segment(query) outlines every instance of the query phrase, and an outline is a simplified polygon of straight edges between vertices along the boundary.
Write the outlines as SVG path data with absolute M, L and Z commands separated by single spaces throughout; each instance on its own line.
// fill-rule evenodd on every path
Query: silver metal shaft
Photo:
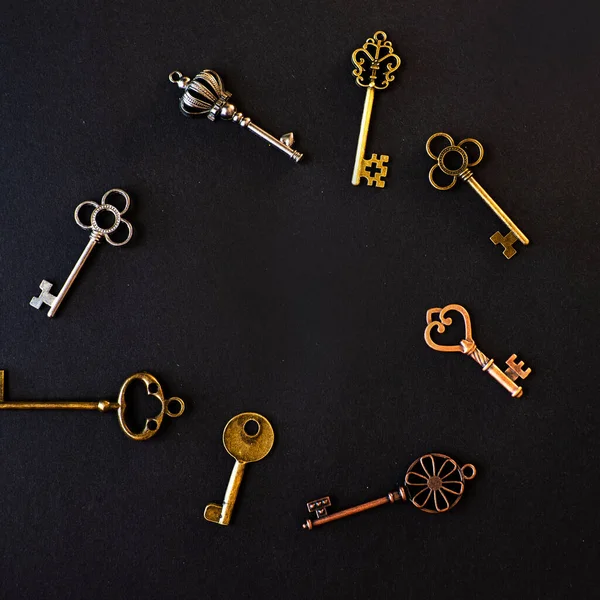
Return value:
M 56 297 L 56 298 L 47 314 L 48 317 L 53 317 L 56 313 L 58 309 L 86 261 L 92 250 L 99 240 L 99 237 L 90 237 L 90 239 L 84 250 L 74 266 L 69 276 Z
M 266 141 L 271 144 L 291 158 L 297 163 L 302 158 L 303 154 L 294 150 L 258 126 L 251 121 L 246 127 L 249 130 Z

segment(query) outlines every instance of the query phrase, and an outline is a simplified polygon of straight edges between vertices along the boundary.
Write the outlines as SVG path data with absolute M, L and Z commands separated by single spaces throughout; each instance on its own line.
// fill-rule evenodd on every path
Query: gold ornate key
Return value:
M 208 521 L 223 525 L 229 525 L 232 515 L 235 502 L 239 491 L 246 463 L 259 461 L 266 457 L 274 444 L 274 431 L 268 420 L 260 414 L 250 412 L 246 412 L 233 417 L 227 424 L 223 433 L 223 443 L 227 451 L 236 461 L 230 477 L 222 505 L 214 504 L 209 504 L 205 507 L 204 516 Z
M 515 397 L 519 399 L 523 394 L 523 389 L 515 383 L 518 378 L 525 379 L 531 372 L 531 368 L 523 369 L 524 361 L 516 362 L 517 358 L 516 354 L 511 355 L 506 362 L 508 367 L 504 372 L 494 363 L 494 359 L 489 359 L 476 345 L 472 338 L 470 317 L 465 308 L 457 304 L 451 304 L 441 308 L 432 308 L 428 310 L 426 316 L 427 326 L 425 330 L 424 337 L 428 346 L 437 351 L 446 352 L 460 352 L 469 356 L 482 367 L 482 370 L 490 375 Z M 452 317 L 446 316 L 447 312 L 457 311 L 463 317 L 465 328 L 465 337 L 458 345 L 439 345 L 433 341 L 431 335 L 434 327 L 439 334 L 443 334 L 447 327 L 452 324 Z M 438 315 L 438 320 L 434 320 L 434 315 Z
M 151 373 L 141 372 L 131 376 L 122 384 L 116 403 L 108 400 L 92 401 L 28 401 L 8 402 L 4 401 L 4 371 L 0 371 L 0 410 L 28 409 L 56 410 L 96 410 L 102 412 L 117 411 L 119 423 L 123 432 L 130 438 L 137 441 L 146 440 L 152 437 L 156 434 L 162 423 L 165 415 L 173 418 L 181 416 L 186 408 L 182 398 L 174 397 L 166 399 L 159 381 Z M 146 385 L 147 394 L 156 398 L 160 401 L 161 409 L 155 416 L 146 420 L 144 428 L 141 432 L 133 432 L 125 421 L 127 407 L 126 396 L 126 391 L 129 385 L 136 380 L 142 381 Z
M 438 514 L 446 512 L 453 508 L 460 500 L 464 491 L 464 482 L 473 479 L 476 475 L 476 468 L 471 464 L 459 466 L 455 460 L 446 455 L 437 453 L 429 453 L 414 461 L 409 467 L 404 479 L 404 484 L 380 498 L 328 515 L 327 510 L 331 505 L 331 498 L 327 496 L 307 503 L 307 511 L 314 514 L 316 518 L 306 520 L 302 527 L 307 530 L 311 530 L 318 526 L 380 506 L 401 501 L 408 501 L 422 511 L 433 514 Z
M 455 185 L 458 177 L 468 182 L 477 193 L 508 228 L 509 232 L 503 236 L 498 230 L 489 239 L 496 245 L 501 244 L 504 249 L 503 254 L 508 260 L 517 253 L 513 246 L 517 240 L 525 245 L 529 245 L 529 240 L 525 235 L 498 205 L 475 179 L 472 172 L 469 168 L 480 163 L 484 154 L 483 145 L 478 141 L 468 137 L 456 145 L 452 137 L 446 133 L 438 132 L 433 135 L 427 140 L 426 147 L 427 154 L 436 161 L 429 172 L 429 180 L 432 186 L 439 190 L 448 190 Z M 438 137 L 444 138 L 450 143 L 436 156 L 431 149 L 431 142 Z M 434 173 L 438 168 L 446 175 L 452 178 L 450 183 L 444 187 L 434 182 Z M 478 148 L 479 155 L 476 160 L 471 162 L 464 146 L 470 142 Z M 452 169 L 445 161 L 451 154 L 457 154 L 460 160 L 460 166 Z
M 398 69 L 401 63 L 400 59 L 393 51 L 392 45 L 384 31 L 377 31 L 372 38 L 368 38 L 363 46 L 355 50 L 352 55 L 352 61 L 356 68 L 352 73 L 355 77 L 357 85 L 366 88 L 366 94 L 352 178 L 352 184 L 358 186 L 361 178 L 365 178 L 368 185 L 384 188 L 388 168 L 386 164 L 389 159 L 389 155 L 380 155 L 372 154 L 370 159 L 365 158 L 366 145 L 375 92 L 375 90 L 385 90 L 396 77 L 391 74 Z M 368 78 L 364 71 L 370 70 Z

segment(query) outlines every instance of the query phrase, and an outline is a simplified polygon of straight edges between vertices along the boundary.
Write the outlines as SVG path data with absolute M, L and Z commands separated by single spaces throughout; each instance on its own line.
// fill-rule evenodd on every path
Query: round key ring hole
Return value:
M 176 84 L 177 82 L 183 78 L 183 74 L 178 71 L 174 71 L 170 73 L 169 77 L 169 81 Z
M 477 472 L 475 466 L 471 464 L 465 464 L 461 469 L 461 471 L 465 480 L 471 480 L 475 477 Z
M 147 422 L 147 428 L 151 431 L 156 431 L 158 428 L 158 421 L 155 419 L 149 419 Z
M 457 146 L 446 146 L 440 153 L 438 159 L 438 164 L 443 173 L 450 176 L 454 176 L 459 175 L 466 170 L 469 162 L 468 156 L 465 150 Z M 450 153 L 458 154 L 461 160 L 459 168 L 452 168 L 444 162 L 445 160 Z M 451 155 L 451 160 L 454 161 L 455 157 Z
M 250 419 L 244 423 L 244 430 L 245 434 L 252 438 L 257 436 L 260 431 L 260 424 L 254 419 Z
M 102 204 L 93 210 L 91 217 L 92 229 L 104 235 L 114 232 L 119 226 L 121 222 L 121 214 L 113 205 Z M 106 224 L 106 215 L 101 214 L 107 212 L 112 215 L 113 221 L 111 225 L 107 227 L 103 227 L 98 221 L 100 216 L 100 220 Z
M 182 399 L 178 397 L 173 397 L 167 400 L 166 405 L 165 411 L 168 416 L 174 418 L 178 417 L 182 415 L 185 409 L 185 405 Z

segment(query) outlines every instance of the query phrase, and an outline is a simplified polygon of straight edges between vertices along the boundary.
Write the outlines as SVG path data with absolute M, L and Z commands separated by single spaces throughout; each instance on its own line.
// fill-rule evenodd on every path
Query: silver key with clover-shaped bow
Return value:
M 458 177 L 468 182 L 477 193 L 508 228 L 509 232 L 503 236 L 498 230 L 489 239 L 496 245 L 501 244 L 504 249 L 503 254 L 508 259 L 512 258 L 517 252 L 513 246 L 516 241 L 520 241 L 523 245 L 529 245 L 529 240 L 524 234 L 475 179 L 472 172 L 469 168 L 480 163 L 484 154 L 483 145 L 478 141 L 471 138 L 464 139 L 456 145 L 452 137 L 446 133 L 440 132 L 434 134 L 427 140 L 426 147 L 427 154 L 436 162 L 429 171 L 429 180 L 432 186 L 439 190 L 448 190 L 454 186 Z M 431 148 L 431 142 L 438 137 L 444 138 L 449 142 L 448 146 L 444 147 L 436 157 Z M 449 184 L 445 186 L 441 186 L 434 181 L 434 172 L 438 167 L 444 174 L 452 178 Z M 474 161 L 470 161 L 467 153 L 463 146 L 470 143 L 474 144 L 477 148 L 480 156 Z M 453 154 L 458 154 L 461 164 L 456 168 L 452 168 L 445 163 L 446 156 Z
M 48 317 L 54 316 L 85 263 L 95 245 L 104 239 L 113 246 L 122 246 L 129 242 L 133 234 L 133 226 L 122 217 L 130 206 L 130 197 L 123 189 L 111 189 L 102 196 L 100 204 L 92 201 L 84 201 L 77 206 L 74 212 L 75 221 L 81 228 L 91 230 L 89 240 L 84 250 L 72 270 L 69 276 L 56 297 L 50 291 L 53 285 L 44 279 L 39 286 L 42 291 L 40 295 L 31 299 L 30 305 L 39 310 L 45 304 L 49 306 Z M 125 201 L 125 207 L 120 211 L 114 206 L 105 202 L 111 194 L 117 194 L 123 197 Z M 120 242 L 113 241 L 110 236 L 120 225 L 124 225 L 128 231 L 126 239 Z M 85 206 L 91 206 L 93 210 L 90 217 L 90 225 L 85 225 L 79 217 L 80 210 Z M 109 227 L 101 227 L 98 223 L 98 215 L 108 212 L 115 219 Z
M 396 77 L 391 74 L 398 69 L 402 60 L 394 53 L 392 45 L 384 31 L 377 31 L 372 38 L 368 38 L 363 46 L 355 50 L 352 55 L 352 61 L 356 68 L 352 72 L 358 86 L 366 88 L 366 94 L 352 178 L 352 184 L 356 186 L 360 184 L 361 178 L 365 178 L 368 185 L 382 188 L 386 185 L 384 179 L 387 175 L 389 156 L 372 154 L 370 159 L 365 158 L 365 151 L 374 98 L 375 90 L 385 90 Z M 371 72 L 368 76 L 365 72 L 367 70 Z

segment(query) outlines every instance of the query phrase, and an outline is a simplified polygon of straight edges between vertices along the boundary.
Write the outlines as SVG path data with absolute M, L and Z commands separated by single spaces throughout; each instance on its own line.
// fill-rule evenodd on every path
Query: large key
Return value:
M 490 375 L 504 387 L 510 393 L 512 397 L 519 398 L 523 395 L 523 389 L 516 382 L 518 378 L 525 379 L 531 372 L 531 368 L 523 369 L 524 365 L 523 361 L 516 362 L 517 354 L 512 354 L 506 362 L 508 367 L 504 372 L 477 347 L 472 337 L 470 317 L 465 308 L 457 304 L 451 304 L 441 308 L 432 308 L 427 311 L 426 318 L 427 326 L 425 330 L 424 337 L 428 346 L 437 351 L 446 352 L 460 352 L 469 356 L 481 366 L 482 370 Z M 465 336 L 459 345 L 443 345 L 435 343 L 431 336 L 434 327 L 439 334 L 443 334 L 447 327 L 452 324 L 452 317 L 446 316 L 447 312 L 457 311 L 463 318 L 465 329 Z M 438 315 L 438 320 L 434 320 L 433 315 Z
M 228 102 L 232 94 L 225 90 L 224 84 L 221 78 L 214 70 L 203 70 L 192 79 L 177 71 L 170 72 L 169 81 L 185 91 L 179 102 L 181 112 L 188 117 L 206 116 L 209 120 L 214 121 L 219 117 L 224 120 L 233 121 L 271 144 L 297 163 L 301 160 L 303 154 L 293 149 L 294 139 L 294 134 L 290 132 L 285 134 L 278 139 L 258 126 L 248 117 L 237 111 L 236 106 Z
M 214 504 L 209 504 L 205 507 L 204 516 L 206 520 L 222 525 L 229 525 L 241 483 L 246 463 L 259 461 L 266 457 L 274 444 L 274 432 L 272 426 L 266 418 L 256 413 L 248 412 L 237 415 L 228 422 L 223 433 L 223 443 L 227 451 L 236 461 L 230 477 L 222 505 Z
M 501 244 L 504 249 L 503 254 L 508 259 L 512 258 L 517 252 L 513 246 L 517 240 L 525 245 L 529 245 L 529 240 L 525 235 L 507 215 L 475 179 L 472 172 L 469 168 L 480 163 L 484 154 L 484 149 L 480 142 L 472 138 L 463 139 L 457 146 L 451 136 L 442 132 L 433 134 L 427 141 L 426 146 L 427 154 L 436 161 L 429 172 L 429 180 L 432 186 L 439 190 L 448 190 L 455 185 L 458 177 L 468 182 L 477 193 L 508 228 L 509 232 L 503 236 L 498 230 L 489 239 L 496 245 Z M 448 140 L 450 145 L 443 148 L 437 157 L 431 149 L 431 142 L 437 137 L 442 137 Z M 450 185 L 442 186 L 434 181 L 433 175 L 437 168 L 452 178 Z M 468 155 L 463 146 L 471 142 L 478 148 L 479 156 L 475 161 L 470 161 Z M 451 153 L 458 154 L 461 164 L 456 168 L 452 168 L 444 162 Z
M 352 61 L 355 67 L 353 72 L 358 86 L 366 88 L 366 94 L 352 178 L 352 184 L 356 186 L 360 183 L 361 178 L 365 178 L 369 186 L 375 185 L 380 188 L 384 187 L 388 169 L 387 164 L 389 156 L 372 154 L 369 159 L 365 158 L 366 145 L 374 98 L 375 90 L 385 90 L 396 77 L 391 74 L 398 69 L 401 63 L 401 59 L 393 51 L 392 45 L 384 31 L 377 31 L 372 38 L 368 38 L 363 46 L 355 50 L 352 55 Z M 371 70 L 368 78 L 364 75 L 366 69 Z M 382 72 L 378 71 L 383 68 Z
M 39 310 L 45 304 L 51 307 L 46 316 L 51 317 L 55 315 L 94 247 L 104 238 L 111 246 L 123 246 L 129 242 L 133 234 L 133 229 L 130 223 L 121 217 L 128 209 L 130 205 L 130 197 L 123 189 L 112 189 L 104 194 L 100 204 L 90 201 L 84 201 L 77 206 L 74 213 L 75 222 L 82 228 L 91 231 L 88 243 L 57 296 L 50 293 L 52 284 L 44 279 L 39 286 L 42 292 L 39 296 L 31 298 L 30 305 Z M 105 201 L 111 193 L 121 195 L 125 200 L 125 207 L 120 211 L 114 206 Z M 128 230 L 127 238 L 123 241 L 117 243 L 111 239 L 110 234 L 116 231 L 121 224 L 126 226 Z M 89 225 L 84 224 L 79 217 L 80 210 L 87 205 L 93 207 Z M 114 222 L 108 227 L 101 227 L 98 223 L 98 216 L 102 213 L 110 213 Z
M 380 498 L 328 515 L 327 510 L 331 505 L 331 498 L 327 496 L 307 503 L 307 511 L 314 514 L 316 518 L 308 520 L 302 525 L 303 529 L 310 530 L 330 522 L 387 504 L 403 501 L 408 501 L 422 511 L 433 514 L 438 514 L 446 512 L 454 507 L 462 497 L 464 490 L 464 482 L 473 479 L 476 475 L 476 468 L 471 464 L 467 464 L 460 467 L 455 460 L 446 455 L 437 453 L 429 453 L 412 462 L 404 478 L 404 484 Z
M 116 403 L 108 400 L 92 401 L 28 401 L 6 402 L 4 398 L 4 373 L 3 369 L 0 373 L 0 410 L 29 410 L 33 409 L 40 410 L 96 410 L 102 412 L 117 411 L 120 427 L 127 437 L 137 441 L 147 440 L 155 435 L 161 426 L 165 415 L 174 418 L 181 416 L 186 408 L 182 399 L 178 397 L 165 398 L 162 388 L 158 380 L 152 374 L 145 372 L 136 373 L 128 378 L 122 385 Z M 146 420 L 143 430 L 139 432 L 133 431 L 125 421 L 127 408 L 126 391 L 129 385 L 136 380 L 142 381 L 146 387 L 147 394 L 158 399 L 161 406 L 160 411 L 154 416 Z

